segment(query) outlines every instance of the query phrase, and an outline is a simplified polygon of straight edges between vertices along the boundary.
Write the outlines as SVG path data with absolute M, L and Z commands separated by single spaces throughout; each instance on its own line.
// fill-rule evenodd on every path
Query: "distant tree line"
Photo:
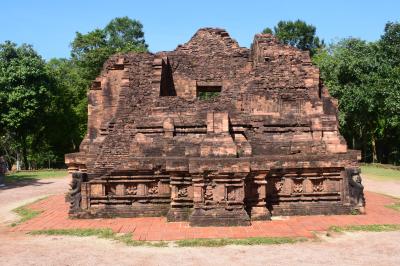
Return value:
M 75 37 L 71 44 L 71 55 L 69 59 L 55 58 L 46 62 L 30 45 L 24 44 L 18 46 L 10 41 L 0 44 L 0 155 L 4 155 L 9 166 L 14 165 L 21 169 L 30 169 L 50 167 L 64 167 L 63 159 L 65 153 L 77 151 L 80 143 L 86 133 L 87 121 L 87 94 L 91 81 L 99 74 L 103 64 L 111 55 L 118 53 L 147 51 L 142 24 L 138 21 L 125 17 L 112 19 L 104 29 L 97 29 L 85 34 L 77 32 Z
M 71 44 L 71 57 L 67 59 L 63 58 L 56 58 L 45 61 L 30 45 L 24 44 L 19 46 L 9 41 L 0 44 L 0 155 L 4 155 L 9 165 L 16 165 L 21 169 L 30 169 L 50 167 L 63 167 L 63 158 L 65 153 L 77 151 L 80 143 L 86 133 L 87 121 L 87 94 L 91 81 L 99 74 L 103 64 L 111 54 L 130 52 L 147 52 L 147 45 L 144 38 L 143 26 L 139 21 L 124 17 L 112 19 L 103 29 L 97 29 L 85 34 L 77 32 Z M 267 28 L 262 32 L 274 34 L 282 42 L 310 52 L 314 62 L 321 70 L 321 75 L 331 94 L 339 100 L 339 113 L 340 129 L 347 141 L 350 148 L 361 149 L 364 161 L 400 164 L 400 23 L 386 23 L 383 34 L 377 42 L 368 42 L 350 37 L 326 46 L 316 34 L 316 28 L 300 20 L 295 21 L 281 21 L 273 29 Z

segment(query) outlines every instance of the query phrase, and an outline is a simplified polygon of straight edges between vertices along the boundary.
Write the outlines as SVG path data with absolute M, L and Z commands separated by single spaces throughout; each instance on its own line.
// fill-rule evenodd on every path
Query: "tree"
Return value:
M 382 35 L 380 40 L 379 43 L 381 50 L 381 54 L 392 66 L 396 66 L 399 67 L 400 65 L 400 23 L 390 22 L 388 22 L 385 26 L 384 30 L 384 34 Z
M 139 21 L 126 17 L 112 19 L 104 29 L 96 29 L 86 34 L 84 34 L 77 32 L 75 38 L 72 43 L 72 50 L 71 55 L 73 60 L 81 69 L 83 78 L 89 81 L 94 79 L 99 73 L 105 61 L 112 55 L 116 53 L 135 52 L 143 52 L 147 51 L 147 46 L 144 39 L 144 34 L 142 30 L 143 26 Z
M 310 51 L 310 55 L 314 55 L 318 49 L 324 47 L 324 42 L 319 39 L 316 35 L 316 27 L 305 22 L 300 20 L 295 21 L 279 21 L 273 30 L 270 28 L 265 28 L 262 33 L 267 33 L 275 35 L 282 43 L 290 45 L 302 50 L 306 50 Z
M 270 28 L 269 27 L 265 28 L 262 32 L 264 34 L 274 34 L 273 30 Z
M 144 39 L 144 33 L 142 30 L 143 26 L 140 22 L 136 20 L 132 20 L 127 17 L 122 17 L 120 18 L 116 18 L 110 21 L 108 25 L 105 27 L 104 31 L 106 35 L 107 42 L 111 48 L 118 52 L 144 51 L 147 51 L 147 46 Z
M 33 50 L 32 46 L 24 44 L 18 47 L 15 43 L 8 41 L 0 45 L 0 132 L 2 136 L 6 135 L 12 138 L 16 145 L 17 157 L 22 155 L 24 167 L 28 168 L 28 149 L 30 144 L 28 137 L 33 136 L 42 130 L 43 125 L 41 122 L 49 102 L 50 88 L 49 84 L 50 79 L 45 69 L 45 61 Z
M 54 156 L 62 160 L 64 154 L 78 149 L 79 144 L 83 137 L 86 131 L 85 127 L 87 114 L 87 100 L 85 87 L 86 81 L 81 79 L 79 71 L 70 60 L 64 59 L 52 59 L 48 62 L 46 67 L 49 74 L 52 78 L 52 87 L 51 104 L 49 104 L 46 125 L 44 132 L 46 139 L 46 144 L 42 147 L 47 147 L 51 149 Z M 49 154 L 45 148 L 37 151 L 45 157 Z M 34 158 L 40 159 L 41 155 Z
M 388 163 L 395 163 L 400 161 L 399 153 L 400 149 L 400 70 L 395 62 L 397 58 L 393 52 L 394 48 L 386 42 L 387 30 L 378 42 L 368 42 L 355 38 L 344 39 L 320 51 L 314 56 L 313 61 L 320 67 L 321 75 L 331 94 L 339 100 L 339 115 L 340 129 L 351 148 L 362 149 L 363 160 L 368 161 Z
M 386 115 L 382 123 L 385 127 L 385 131 L 381 133 L 386 137 L 380 143 L 383 148 L 383 154 L 387 153 L 387 160 L 389 161 L 400 162 L 400 22 L 388 22 L 385 26 L 383 34 L 377 44 L 378 50 L 378 54 L 377 56 L 380 63 L 385 66 L 382 72 L 382 83 L 385 88 L 384 106 L 382 106 L 382 110 Z
M 87 99 L 86 88 L 88 81 L 82 78 L 79 67 L 76 66 L 73 61 L 66 59 L 51 59 L 47 64 L 47 70 L 52 78 L 54 90 L 54 94 L 52 100 L 51 111 L 52 123 L 57 127 L 66 127 L 68 134 L 68 142 L 71 146 L 70 151 L 78 148 L 79 143 L 85 134 L 86 130 L 87 108 Z M 56 141 L 59 143 L 61 139 Z
M 99 73 L 105 61 L 112 55 L 117 53 L 138 52 L 147 52 L 147 46 L 144 37 L 143 26 L 139 21 L 130 19 L 129 17 L 120 17 L 112 20 L 102 29 L 96 29 L 86 34 L 77 32 L 75 38 L 72 43 L 71 60 L 53 60 L 49 62 L 49 66 L 52 70 L 62 91 L 68 94 L 68 98 L 75 116 L 72 120 L 76 119 L 77 124 L 73 126 L 74 130 L 78 127 L 80 139 L 78 139 L 74 136 L 69 136 L 73 143 L 73 147 L 75 151 L 78 146 L 86 131 L 87 117 L 87 99 L 86 94 L 91 82 Z
M 86 132 L 87 114 L 87 92 L 90 83 L 99 73 L 104 63 L 112 54 L 130 52 L 143 52 L 148 50 L 144 38 L 143 27 L 140 22 L 126 17 L 112 19 L 105 28 L 92 31 L 86 34 L 77 33 L 72 45 L 71 59 L 52 59 L 47 63 L 28 45 L 18 46 L 10 42 L 6 42 L 0 45 L 0 154 L 5 154 L 10 166 L 16 161 L 18 165 L 23 157 L 23 167 L 47 167 L 55 161 L 62 161 L 65 153 L 76 151 Z

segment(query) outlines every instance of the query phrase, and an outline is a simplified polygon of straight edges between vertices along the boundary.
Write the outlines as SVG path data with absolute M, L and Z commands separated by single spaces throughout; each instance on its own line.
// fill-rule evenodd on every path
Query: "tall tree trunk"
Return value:
M 16 170 L 19 171 L 21 170 L 21 162 L 20 153 L 21 152 L 17 151 L 16 158 Z
M 27 151 L 26 137 L 24 135 L 22 138 L 22 152 L 24 167 L 25 170 L 28 170 L 28 166 Z
M 372 136 L 371 141 L 372 147 L 373 159 L 373 163 L 376 163 L 378 161 L 377 158 L 376 142 L 375 138 L 376 137 Z

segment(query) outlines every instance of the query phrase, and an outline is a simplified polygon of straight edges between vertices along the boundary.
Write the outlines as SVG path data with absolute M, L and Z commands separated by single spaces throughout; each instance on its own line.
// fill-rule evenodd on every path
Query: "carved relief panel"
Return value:
M 152 182 L 154 183 L 150 183 L 146 184 L 147 194 L 147 195 L 154 196 L 158 194 L 159 192 L 158 183 Z
M 215 182 L 210 181 L 205 185 L 204 190 L 204 194 L 203 192 L 204 198 L 204 202 L 207 203 L 211 203 L 213 201 L 214 197 L 214 189 L 216 186 Z
M 267 181 L 267 190 L 266 192 L 267 196 L 270 195 L 289 194 L 291 193 L 291 181 L 288 179 L 282 178 L 278 177 L 280 178 L 268 178 Z
M 323 192 L 325 189 L 324 184 L 324 180 L 322 179 L 314 179 L 310 182 L 312 182 L 312 191 L 315 192 Z
M 178 198 L 187 198 L 189 195 L 188 190 L 188 186 L 186 186 L 180 185 L 182 186 L 178 186 L 178 190 L 177 195 Z
M 125 195 L 130 195 L 134 196 L 137 195 L 137 189 L 138 191 L 137 184 L 133 183 L 131 184 L 127 184 L 125 187 Z
M 293 179 L 292 189 L 292 193 L 303 193 L 304 190 L 303 179 L 299 179 L 301 178 L 297 179 Z
M 105 193 L 103 184 L 90 184 L 90 196 L 103 196 Z
M 284 184 L 284 180 L 276 180 L 274 183 L 275 191 L 279 194 L 282 190 Z

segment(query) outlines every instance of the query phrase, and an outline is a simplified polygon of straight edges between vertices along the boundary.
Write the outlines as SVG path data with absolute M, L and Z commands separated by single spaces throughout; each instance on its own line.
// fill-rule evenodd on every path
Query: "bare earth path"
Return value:
M 400 180 L 384 180 L 380 181 L 369 178 L 367 174 L 362 174 L 363 180 L 363 184 L 366 190 L 375 192 L 383 194 L 390 195 L 395 197 L 400 198 Z
M 93 238 L 51 237 L 23 237 L 19 239 L 6 237 L 0 244 L 0 265 L 147 265 L 264 265 L 399 265 L 400 259 L 399 255 L 400 251 L 400 232 L 387 232 L 383 233 L 364 233 L 350 234 L 333 238 L 322 242 L 291 244 L 268 246 L 232 246 L 217 248 L 165 248 L 131 247 L 105 240 Z
M 9 223 L 18 218 L 11 210 L 22 205 L 29 203 L 33 201 L 47 196 L 53 194 L 61 194 L 66 192 L 68 188 L 68 182 L 67 178 L 54 178 L 49 179 L 43 179 L 35 181 L 28 181 L 18 182 L 18 184 L 11 184 L 4 188 L 0 188 L 0 224 L 5 223 Z
M 5 222 L 9 223 L 15 217 L 10 211 L 16 207 L 47 195 L 64 193 L 68 187 L 68 181 L 64 179 L 47 179 L 36 182 L 0 190 L 0 265 L 161 265 L 312 265 L 400 265 L 400 232 L 368 233 L 349 233 L 335 237 L 325 238 L 320 242 L 313 242 L 267 246 L 230 246 L 219 248 L 172 248 L 128 247 L 122 244 L 95 238 L 32 236 L 14 233 L 4 233 Z M 399 183 L 387 181 L 383 184 L 376 185 L 372 182 L 383 183 L 364 178 L 364 183 L 367 190 L 379 192 L 396 196 L 400 189 Z

